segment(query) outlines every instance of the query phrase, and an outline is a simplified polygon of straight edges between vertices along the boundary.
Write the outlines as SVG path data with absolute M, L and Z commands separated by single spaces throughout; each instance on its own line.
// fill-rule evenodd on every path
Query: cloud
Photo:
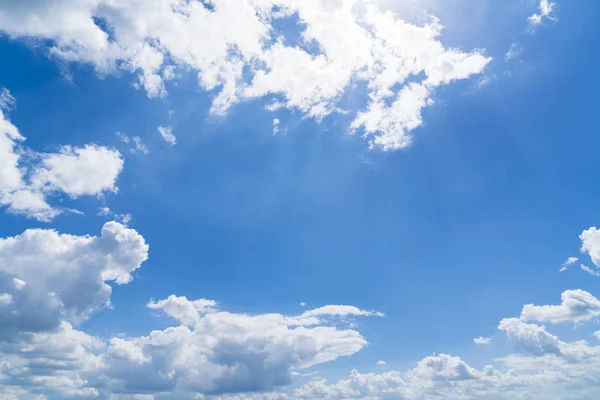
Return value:
M 193 394 L 223 395 L 222 399 L 284 399 L 285 395 L 275 391 L 292 382 L 292 372 L 354 354 L 367 345 L 366 338 L 352 328 L 351 318 L 373 316 L 379 313 L 344 305 L 324 306 L 293 317 L 275 313 L 254 315 L 219 310 L 216 301 L 203 299 L 193 300 L 174 295 L 147 304 L 148 308 L 178 321 L 175 325 L 137 337 L 114 336 L 103 339 L 91 336 L 76 327 L 110 304 L 112 289 L 109 283 L 124 284 L 131 282 L 134 273 L 148 258 L 148 245 L 139 233 L 116 222 L 107 222 L 98 236 L 76 236 L 45 229 L 30 229 L 17 236 L 0 239 L 0 348 L 0 393 L 18 393 L 18 398 L 27 398 L 27 393 L 48 395 L 50 399 L 70 397 L 98 397 L 148 395 L 172 398 L 191 398 Z M 332 322 L 329 317 L 344 317 L 343 321 Z M 264 391 L 271 394 L 232 394 Z
M 443 354 L 429 356 L 416 363 L 413 368 L 405 371 L 390 371 L 382 373 L 363 373 L 353 370 L 347 378 L 331 383 L 324 379 L 316 379 L 295 390 L 294 395 L 300 399 L 362 399 L 487 398 L 501 399 L 518 398 L 595 398 L 598 393 L 596 382 L 600 381 L 599 347 L 591 347 L 584 341 L 568 343 L 547 332 L 546 327 L 527 323 L 517 318 L 508 318 L 501 321 L 498 327 L 522 354 L 514 354 L 494 360 L 495 365 L 486 365 L 480 370 L 472 367 L 459 357 Z
M 590 275 L 598 277 L 600 277 L 600 272 L 598 271 L 593 270 L 590 268 L 582 264 L 581 267 L 581 269 Z
M 76 148 L 69 146 L 63 147 L 58 153 L 41 155 L 41 161 L 33 170 L 33 174 L 31 178 L 32 186 L 41 191 L 61 191 L 74 198 L 86 195 L 95 195 L 105 192 L 117 193 L 116 181 L 123 168 L 124 163 L 118 151 L 95 145 L 87 145 L 82 148 Z
M 376 2 L 313 0 L 252 0 L 234 3 L 220 0 L 208 3 L 196 1 L 168 0 L 133 1 L 124 3 L 107 0 L 83 0 L 75 6 L 68 0 L 55 0 L 51 2 L 30 2 L 1 5 L 0 10 L 0 30 L 12 38 L 35 38 L 45 40 L 50 54 L 64 61 L 92 64 L 102 75 L 125 70 L 137 74 L 135 86 L 146 90 L 150 98 L 167 96 L 166 80 L 177 79 L 178 71 L 192 71 L 197 74 L 200 89 L 215 92 L 211 110 L 212 114 L 225 114 L 233 104 L 246 100 L 268 97 L 275 100 L 268 109 L 293 108 L 318 121 L 339 110 L 339 99 L 357 83 L 363 83 L 368 91 L 368 104 L 363 110 L 349 110 L 358 114 L 350 127 L 365 136 L 373 147 L 389 150 L 403 148 L 411 142 L 411 131 L 422 124 L 421 110 L 432 103 L 430 96 L 437 87 L 480 73 L 491 60 L 481 49 L 468 52 L 444 46 L 440 38 L 443 27 L 436 18 L 430 17 L 421 26 L 406 22 L 390 11 L 378 7 Z M 298 46 L 286 45 L 285 33 L 277 28 L 278 21 L 294 19 L 301 30 Z
M 518 43 L 512 43 L 509 48 L 509 50 L 505 53 L 505 57 L 508 61 L 509 60 L 516 58 L 520 56 L 522 51 Z
M 101 207 L 97 215 L 106 217 L 118 220 L 120 222 L 125 225 L 127 225 L 131 222 L 132 218 L 132 214 L 126 213 L 121 214 L 115 213 L 108 207 Z
M 117 132 L 117 135 L 122 142 L 126 144 L 132 144 L 132 147 L 129 149 L 132 154 L 139 152 L 146 155 L 150 153 L 150 152 L 146 145 L 145 146 L 139 136 L 130 137 L 121 132 Z
M 473 342 L 478 345 L 486 345 L 491 343 L 492 339 L 487 337 L 480 337 L 473 339 Z
M 581 290 L 567 290 L 561 294 L 561 304 L 556 306 L 552 305 L 536 306 L 532 304 L 528 304 L 523 307 L 521 315 L 521 319 L 525 321 L 550 322 L 554 324 L 564 322 L 570 322 L 577 323 L 589 320 L 600 315 L 600 301 L 588 292 Z
M 582 242 L 581 252 L 589 255 L 593 262 L 596 267 L 600 267 L 600 230 L 599 232 L 595 226 L 581 232 L 580 239 Z
M 381 360 L 379 360 L 376 364 L 376 365 L 381 366 L 383 366 L 387 364 L 385 361 Z
M 0 309 L 0 318 L 3 322 L 0 332 L 0 339 L 21 332 L 35 332 L 59 326 L 60 321 L 79 322 L 86 319 L 95 312 L 110 303 L 111 287 L 106 283 L 113 280 L 118 284 L 128 283 L 132 278 L 131 273 L 141 266 L 147 257 L 148 246 L 137 232 L 115 222 L 109 222 L 102 227 L 101 236 L 97 237 L 61 234 L 53 230 L 33 229 L 26 231 L 20 235 L 0 240 L 0 292 L 10 295 L 12 299 L 10 306 Z
M 292 368 L 304 368 L 356 353 L 366 345 L 365 339 L 356 331 L 349 329 L 340 329 L 324 323 L 308 327 L 295 325 L 294 321 L 300 317 L 290 317 L 279 314 L 247 315 L 216 310 L 214 301 L 202 300 L 191 301 L 183 297 L 171 296 L 165 300 L 148 303 L 149 308 L 163 311 L 168 315 L 179 320 L 182 325 L 153 332 L 147 336 L 116 341 L 110 345 L 105 361 L 108 365 L 111 390 L 117 392 L 127 390 L 139 392 L 182 391 L 198 391 L 204 393 L 222 393 L 266 390 L 290 384 Z M 119 349 L 111 349 L 116 345 Z
M 159 128 L 158 126 L 158 131 L 163 139 L 170 145 L 172 146 L 176 144 L 176 137 L 173 135 L 172 130 L 170 127 L 164 127 L 160 126 Z
M 151 300 L 147 305 L 148 308 L 156 310 L 162 310 L 167 315 L 179 321 L 184 325 L 193 325 L 199 322 L 203 314 L 214 311 L 217 304 L 214 300 L 199 299 L 194 301 L 190 301 L 184 296 L 180 297 L 172 295 L 166 299 L 155 302 Z
M 25 139 L 0 109 L 0 206 L 8 207 L 8 211 L 14 214 L 22 215 L 44 221 L 49 221 L 64 211 L 48 204 L 49 195 L 64 193 L 73 198 L 88 195 L 100 195 L 104 193 L 117 191 L 116 181 L 123 168 L 123 161 L 119 152 L 102 146 L 88 145 L 80 148 L 69 146 L 62 147 L 58 153 L 36 153 L 21 146 Z
M 569 257 L 562 265 L 560 272 L 563 272 L 567 270 L 569 266 L 573 265 L 574 263 L 578 261 L 578 258 L 576 257 Z
M 539 12 L 532 15 L 527 19 L 532 27 L 533 26 L 539 25 L 546 19 L 553 19 L 552 15 L 555 7 L 555 3 L 548 0 L 540 0 L 539 7 L 538 5 Z

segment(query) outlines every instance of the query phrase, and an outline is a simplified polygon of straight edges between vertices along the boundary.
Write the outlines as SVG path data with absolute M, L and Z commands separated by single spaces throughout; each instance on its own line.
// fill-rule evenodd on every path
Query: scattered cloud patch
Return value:
M 544 20 L 549 19 L 555 19 L 552 15 L 556 4 L 549 0 L 540 0 L 538 7 L 538 12 L 533 14 L 528 19 L 530 26 L 534 27 L 541 24 Z
M 600 277 L 600 271 L 593 270 L 590 268 L 582 264 L 581 265 L 581 269 L 588 274 L 593 276 Z
M 158 131 L 163 139 L 170 145 L 172 146 L 176 144 L 176 138 L 172 132 L 172 130 L 170 127 L 166 127 L 158 126 Z
M 376 365 L 381 366 L 383 366 L 387 364 L 385 361 L 381 360 L 379 360 L 376 364 Z
M 509 49 L 505 54 L 505 59 L 508 60 L 514 59 L 520 56 L 522 52 L 522 50 L 519 44 L 515 42 L 510 45 Z
M 133 154 L 139 152 L 146 155 L 150 153 L 150 152 L 146 145 L 145 146 L 139 136 L 130 137 L 125 134 L 121 132 L 117 132 L 117 135 L 122 142 L 126 144 L 131 144 L 132 147 L 128 150 Z
M 128 213 L 124 213 L 120 214 L 119 213 L 115 213 L 108 207 L 101 207 L 97 215 L 106 217 L 120 221 L 122 224 L 127 225 L 131 222 L 132 218 L 132 215 Z
M 574 263 L 578 261 L 578 258 L 576 257 L 569 257 L 562 265 L 560 271 L 561 272 L 563 272 L 567 270 L 569 266 L 573 265 Z

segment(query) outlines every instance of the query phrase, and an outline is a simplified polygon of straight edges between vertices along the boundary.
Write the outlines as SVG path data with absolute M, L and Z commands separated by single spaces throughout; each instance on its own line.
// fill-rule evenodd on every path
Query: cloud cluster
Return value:
M 443 46 L 440 40 L 442 27 L 436 17 L 428 17 L 421 26 L 404 21 L 390 11 L 380 9 L 376 1 L 302 0 L 213 0 L 208 2 L 180 0 L 138 0 L 123 2 L 108 0 L 83 0 L 74 5 L 69 0 L 55 0 L 44 2 L 8 2 L 0 5 L 0 32 L 14 38 L 30 37 L 51 41 L 49 52 L 64 61 L 90 63 L 102 74 L 125 70 L 137 73 L 136 85 L 145 89 L 150 97 L 167 96 L 165 81 L 176 78 L 179 71 L 195 71 L 202 90 L 215 92 L 211 112 L 222 115 L 232 105 L 241 101 L 265 97 L 273 100 L 268 109 L 289 108 L 296 109 L 319 120 L 337 110 L 341 95 L 357 84 L 364 84 L 368 91 L 368 105 L 359 111 L 350 127 L 368 137 L 372 146 L 388 150 L 399 149 L 410 144 L 410 132 L 422 123 L 421 110 L 432 102 L 431 94 L 436 87 L 480 73 L 491 60 L 479 50 L 468 52 Z M 290 41 L 290 32 L 277 26 L 281 22 L 293 21 L 300 30 L 300 37 Z
M 47 199 L 52 194 L 63 193 L 73 198 L 89 195 L 99 195 L 106 192 L 117 192 L 116 181 L 123 168 L 123 160 L 119 151 L 92 144 L 81 147 L 64 146 L 56 153 L 36 153 L 26 149 L 21 144 L 25 139 L 0 108 L 0 206 L 8 207 L 9 212 L 34 218 L 44 221 L 50 220 L 63 211 L 50 205 Z
M 111 282 L 121 285 L 131 282 L 134 273 L 148 257 L 148 246 L 141 235 L 134 230 L 116 222 L 107 222 L 98 236 L 76 236 L 45 229 L 30 229 L 17 236 L 0 239 L 0 382 L 6 392 L 43 394 L 53 399 L 69 397 L 100 397 L 156 394 L 170 398 L 192 398 L 197 395 L 215 396 L 241 392 L 271 391 L 291 383 L 293 370 L 306 368 L 354 354 L 367 345 L 366 338 L 350 327 L 355 317 L 383 316 L 379 313 L 344 305 L 332 305 L 306 311 L 300 315 L 266 314 L 253 315 L 221 311 L 216 301 L 203 299 L 193 300 L 173 295 L 161 300 L 148 302 L 148 308 L 176 322 L 173 326 L 138 337 L 117 336 L 102 340 L 77 329 L 79 324 L 110 305 Z
M 600 378 L 600 346 L 591 346 L 585 341 L 565 342 L 547 331 L 544 326 L 528 323 L 521 318 L 506 318 L 499 323 L 498 328 L 520 353 L 494 360 L 495 365 L 488 365 L 479 370 L 472 367 L 459 357 L 443 354 L 429 356 L 418 362 L 415 367 L 406 371 L 390 371 L 378 374 L 372 373 L 361 374 L 354 369 L 347 378 L 331 383 L 323 379 L 314 380 L 295 390 L 294 397 L 300 399 L 417 399 L 425 398 L 454 399 L 494 399 L 581 398 L 596 398 L 600 392 L 598 385 Z M 561 311 L 560 321 L 578 322 L 582 319 L 579 314 L 567 315 Z M 489 343 L 488 338 L 480 338 L 475 341 Z M 563 292 L 563 299 L 569 299 L 571 294 Z

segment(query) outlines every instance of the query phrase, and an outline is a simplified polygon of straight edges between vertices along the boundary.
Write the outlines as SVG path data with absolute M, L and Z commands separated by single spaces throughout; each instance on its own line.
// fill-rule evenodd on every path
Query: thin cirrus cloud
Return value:
M 289 108 L 297 110 L 309 117 L 319 120 L 339 110 L 338 101 L 354 82 L 363 82 L 368 89 L 368 103 L 364 109 L 350 110 L 357 114 L 350 126 L 352 131 L 361 133 L 375 149 L 394 150 L 408 146 L 411 141 L 411 132 L 422 124 L 421 110 L 433 103 L 431 96 L 437 87 L 481 73 L 492 59 L 482 50 L 465 51 L 445 47 L 440 40 L 442 26 L 437 18 L 431 16 L 421 25 L 410 23 L 379 7 L 376 2 L 303 0 L 251 0 L 241 3 L 219 0 L 211 3 L 163 0 L 120 2 L 101 0 L 76 2 L 60 0 L 49 2 L 17 2 L 0 7 L 0 31 L 13 38 L 36 38 L 49 40 L 49 54 L 64 61 L 92 64 L 102 75 L 124 70 L 137 74 L 136 86 L 145 89 L 150 97 L 167 97 L 165 81 L 176 79 L 178 70 L 191 70 L 197 73 L 200 89 L 216 92 L 211 109 L 212 114 L 225 114 L 232 105 L 241 101 L 276 96 L 267 109 Z M 277 22 L 297 16 L 303 26 L 302 43 L 316 45 L 321 51 L 313 53 L 300 46 L 285 45 L 285 33 L 275 28 Z

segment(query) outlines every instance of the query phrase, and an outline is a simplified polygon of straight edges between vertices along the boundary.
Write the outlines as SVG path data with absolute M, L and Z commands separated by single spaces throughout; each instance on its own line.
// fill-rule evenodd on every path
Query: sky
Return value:
M 591 0 L 217 0 L 52 0 L 48 1 L 0 1 L 0 391 L 0 399 L 205 400 L 404 399 L 593 399 L 600 397 L 600 231 L 596 229 L 600 215 L 594 171 L 599 171 L 596 101 L 599 3 Z

